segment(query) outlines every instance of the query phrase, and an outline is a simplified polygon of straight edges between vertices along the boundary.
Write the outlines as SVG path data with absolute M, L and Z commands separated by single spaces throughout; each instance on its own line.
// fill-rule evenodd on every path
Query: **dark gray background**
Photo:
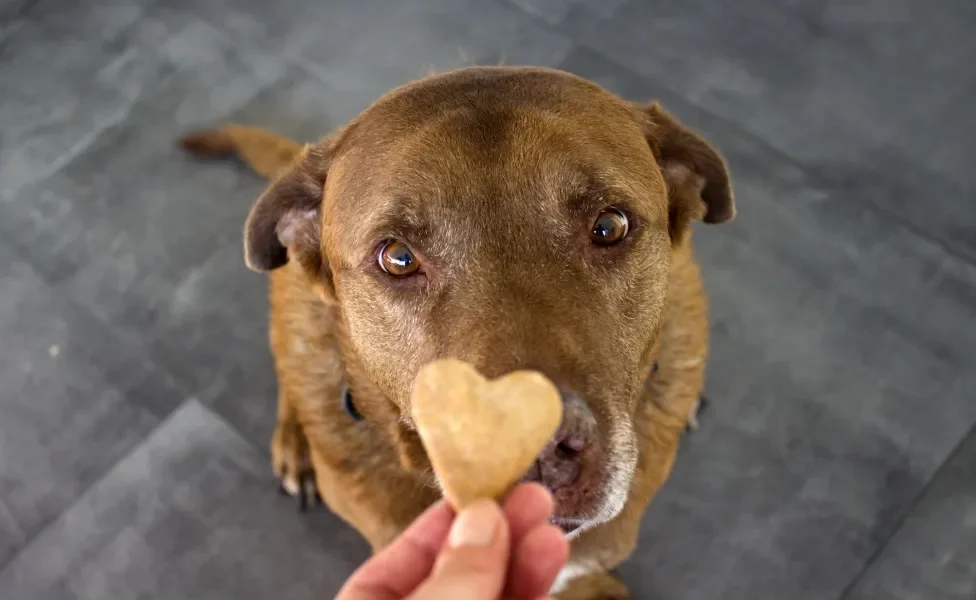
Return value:
M 701 431 L 687 440 L 671 479 L 645 518 L 640 550 L 621 570 L 639 599 L 969 599 L 976 597 L 976 225 L 975 3 L 971 0 L 399 0 L 275 0 L 0 0 L 0 597 L 7 599 L 328 598 L 366 554 L 364 542 L 326 511 L 304 517 L 276 494 L 265 450 L 274 420 L 275 387 L 266 346 L 265 281 L 242 266 L 239 230 L 263 183 L 233 165 L 196 163 L 173 149 L 172 140 L 183 129 L 229 120 L 254 122 L 310 139 L 340 125 L 389 88 L 434 68 L 501 61 L 556 66 L 585 75 L 632 99 L 658 99 L 724 150 L 733 169 L 741 216 L 731 226 L 698 229 L 697 241 L 713 303 L 714 343 L 707 392 L 714 402 Z

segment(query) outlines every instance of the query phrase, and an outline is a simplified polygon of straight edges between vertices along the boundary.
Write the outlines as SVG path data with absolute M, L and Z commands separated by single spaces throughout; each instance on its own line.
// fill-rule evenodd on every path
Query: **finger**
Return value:
M 430 573 L 447 536 L 454 517 L 454 511 L 442 500 L 427 510 L 390 545 L 371 558 L 353 574 L 337 596 L 337 600 L 399 600 L 409 595 Z
M 503 508 L 506 517 L 509 523 L 510 536 L 512 547 L 517 546 L 524 535 L 533 528 L 547 521 L 554 508 L 554 503 L 551 493 L 544 487 L 537 483 L 521 484 L 512 490 L 505 500 Z
M 505 590 L 505 597 L 520 600 L 534 599 L 549 593 L 557 575 L 565 565 L 569 555 L 569 544 L 561 528 L 548 524 L 543 524 L 532 529 L 525 535 L 519 544 L 514 546 L 510 562 L 511 566 Z
M 494 501 L 482 500 L 473 504 L 459 514 L 451 528 L 447 542 L 438 558 L 432 574 L 410 598 L 414 600 L 494 600 L 499 597 L 505 580 L 510 550 L 508 527 L 501 509 Z

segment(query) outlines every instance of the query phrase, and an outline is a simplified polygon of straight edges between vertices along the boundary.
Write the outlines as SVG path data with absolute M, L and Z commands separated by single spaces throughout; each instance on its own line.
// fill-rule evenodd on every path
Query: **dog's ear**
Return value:
M 284 265 L 290 260 L 297 260 L 313 278 L 325 275 L 320 243 L 321 208 L 326 177 L 332 152 L 329 144 L 324 142 L 319 145 L 306 146 L 293 166 L 282 172 L 255 203 L 250 212 L 245 225 L 244 238 L 245 261 L 248 267 L 256 271 L 271 271 Z
M 669 195 L 669 232 L 674 243 L 679 242 L 692 219 L 700 219 L 707 223 L 717 224 L 731 220 L 736 212 L 729 172 L 725 161 L 716 149 L 697 133 L 687 128 L 658 104 L 654 103 L 646 108 L 645 134 L 652 151 L 662 170 Z

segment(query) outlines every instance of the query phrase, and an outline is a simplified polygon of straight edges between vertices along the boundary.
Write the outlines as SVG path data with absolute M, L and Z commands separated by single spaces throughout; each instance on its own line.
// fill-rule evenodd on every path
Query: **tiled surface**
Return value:
M 181 400 L 178 393 L 150 369 L 138 349 L 120 342 L 108 329 L 59 295 L 6 246 L 0 245 L 0 327 L 3 351 L 0 363 L 0 506 L 0 564 L 6 563 L 18 550 L 67 507 L 108 468 L 136 446 L 158 424 L 159 414 L 171 411 Z
M 899 600 L 938 598 L 965 600 L 976 597 L 976 428 L 964 440 L 937 476 L 901 529 L 857 583 L 849 597 L 853 600 L 888 598 Z
M 235 38 L 307 66 L 320 78 L 342 89 L 358 94 L 365 104 L 395 85 L 436 70 L 471 64 L 509 63 L 551 65 L 559 62 L 572 48 L 572 40 L 536 23 L 516 8 L 493 0 L 413 0 L 406 2 L 367 0 L 320 3 L 306 0 L 282 0 L 275 3 L 216 0 L 202 4 L 192 0 L 166 0 L 165 5 L 188 14 L 199 15 L 230 33 Z
M 976 239 L 968 225 L 976 221 L 976 204 L 957 200 L 976 193 L 976 177 L 969 165 L 976 150 L 976 124 L 970 107 L 976 88 L 976 71 L 963 65 L 976 53 L 976 39 L 970 33 L 976 18 L 976 4 L 965 0 L 948 0 L 931 5 L 907 0 L 750 0 L 716 3 L 709 0 L 630 0 L 611 16 L 600 20 L 587 11 L 566 18 L 560 27 L 640 74 L 648 76 L 699 105 L 740 125 L 861 202 L 871 202 L 972 257 L 976 257 Z
M 638 598 L 972 598 L 974 479 L 976 260 L 973 159 L 976 119 L 971 113 L 974 7 L 964 0 L 949 0 L 925 7 L 902 0 L 749 0 L 733 3 L 666 0 L 493 0 L 190 2 L 186 0 L 0 1 L 0 598 L 328 598 L 366 552 L 356 535 L 326 512 L 300 518 L 272 489 L 265 448 L 273 422 L 275 387 L 267 351 L 264 281 L 242 266 L 239 229 L 262 183 L 239 167 L 190 161 L 171 146 L 178 131 L 227 119 L 264 124 L 300 138 L 316 138 L 350 118 L 383 91 L 431 69 L 497 61 L 562 66 L 635 100 L 657 98 L 723 149 L 733 169 L 741 216 L 728 227 L 698 227 L 696 239 L 712 299 L 714 346 L 707 390 L 714 402 L 702 429 L 687 441 L 672 478 L 645 520 L 639 552 L 621 570 Z
M 368 547 L 351 531 L 341 527 L 337 518 L 325 512 L 303 515 L 268 491 L 265 456 L 205 408 L 192 400 L 183 405 L 141 445 L 111 469 L 0 573 L 0 596 L 7 598 L 42 598 L 52 600 L 99 598 L 287 598 L 315 600 L 334 596 L 345 574 L 367 555 Z

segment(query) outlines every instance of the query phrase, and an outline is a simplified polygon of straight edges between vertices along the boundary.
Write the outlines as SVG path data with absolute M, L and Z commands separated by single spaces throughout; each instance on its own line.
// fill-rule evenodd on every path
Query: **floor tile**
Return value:
M 750 131 L 819 174 L 832 185 L 852 188 L 862 202 L 870 201 L 952 245 L 969 258 L 976 259 L 976 240 L 967 226 L 976 220 L 976 204 L 956 200 L 974 195 L 976 179 L 968 165 L 976 152 L 976 119 L 969 108 L 976 86 L 976 73 L 959 66 L 976 52 L 976 41 L 970 33 L 976 21 L 976 5 L 965 0 L 948 0 L 931 6 L 905 0 L 798 0 L 791 2 L 769 0 L 717 3 L 706 0 L 630 0 L 608 19 L 569 18 L 562 28 L 627 66 Z
M 507 0 L 528 14 L 538 17 L 550 25 L 557 26 L 569 17 L 581 20 L 585 16 L 591 18 L 609 18 L 627 0 Z
M 383 0 L 339 0 L 323 5 L 303 0 L 284 0 L 273 4 L 257 2 L 244 3 L 216 0 L 203 5 L 189 0 L 173 0 L 167 4 L 205 17 L 243 43 L 256 44 L 268 51 L 301 61 L 332 86 L 351 91 L 372 100 L 397 85 L 433 71 L 474 64 L 494 63 L 552 65 L 559 62 L 571 48 L 570 40 L 550 31 L 519 10 L 494 0 L 424 0 L 390 3 Z
M 2 40 L 3 32 L 7 26 L 21 19 L 27 12 L 35 0 L 5 0 L 0 6 L 0 40 Z
M 638 553 L 622 573 L 643 593 L 669 598 L 831 598 L 840 592 L 891 532 L 935 470 L 976 420 L 976 405 L 970 400 L 976 377 L 969 365 L 976 331 L 958 325 L 976 320 L 976 270 L 902 228 L 898 222 L 862 206 L 841 192 L 820 189 L 804 172 L 726 122 L 687 105 L 677 97 L 589 50 L 573 53 L 563 66 L 637 99 L 657 97 L 724 151 L 732 168 L 740 216 L 730 225 L 698 227 L 695 238 L 712 303 L 713 343 L 707 392 L 713 401 L 704 429 L 690 437 L 674 476 L 649 512 Z
M 967 600 L 976 597 L 976 429 L 973 429 L 926 490 L 919 503 L 895 536 L 873 563 L 846 599 L 851 600 L 870 600 L 883 598 L 893 600 Z
M 354 533 L 325 511 L 300 515 L 292 502 L 277 495 L 264 456 L 235 433 L 228 425 L 195 401 L 189 401 L 151 435 L 148 440 L 107 474 L 0 573 L 0 596 L 7 598 L 57 600 L 107 598 L 199 599 L 218 598 L 263 599 L 275 597 L 313 600 L 332 597 L 351 570 L 366 557 L 368 550 Z
M 156 21 L 143 21 L 146 2 L 73 3 L 42 0 L 33 3 L 0 42 L 0 94 L 3 100 L 0 122 L 0 188 L 10 192 L 48 176 L 85 149 L 105 130 L 122 123 L 147 82 L 166 72 L 167 64 L 156 55 L 155 49 L 165 41 L 168 32 Z M 118 44 L 138 21 L 138 35 L 127 37 L 127 44 Z
M 57 159 L 61 166 L 37 181 L 18 186 L 0 201 L 0 232 L 25 255 L 48 280 L 115 327 L 122 338 L 146 349 L 148 356 L 195 395 L 240 408 L 241 415 L 257 406 L 261 440 L 268 438 L 272 424 L 274 391 L 267 349 L 265 280 L 243 266 L 241 233 L 247 212 L 264 184 L 231 163 L 218 168 L 188 158 L 175 147 L 175 139 L 185 130 L 227 120 L 254 98 L 263 109 L 273 110 L 257 94 L 288 73 L 288 68 L 257 52 L 236 48 L 215 28 L 176 13 L 148 12 L 144 20 L 119 37 L 124 48 L 140 47 L 140 32 L 160 27 L 169 33 L 154 51 L 162 76 L 142 83 L 120 122 L 102 130 L 77 154 Z M 298 117 L 289 110 L 300 105 L 312 111 L 306 86 L 305 96 L 287 97 L 289 91 L 301 92 L 300 87 L 283 90 L 275 113 L 242 112 L 240 118 L 275 126 L 274 114 L 288 115 L 287 125 Z M 234 399 L 223 399 L 224 379 L 237 370 L 262 374 L 262 384 L 243 379 Z M 316 90 L 328 99 L 327 87 L 320 84 Z M 250 404 L 251 394 L 260 395 L 263 402 Z M 329 131 L 326 123 L 316 136 Z
M 162 416 L 172 410 L 184 399 L 152 370 L 137 349 L 118 340 L 107 327 L 64 299 L 6 246 L 0 246 L 0 337 L 3 341 L 3 358 L 0 362 L 0 541 L 0 566 L 10 558 L 151 430 Z
M 204 162 L 182 154 L 173 143 L 182 131 L 229 121 L 259 124 L 304 140 L 318 139 L 363 108 L 369 101 L 329 86 L 301 67 L 284 67 L 273 85 L 260 88 L 261 82 L 231 55 L 202 68 L 182 68 L 152 87 L 145 100 L 136 103 L 123 127 L 105 132 L 97 142 L 53 176 L 24 188 L 5 207 L 10 214 L 3 225 L 22 248 L 38 249 L 31 256 L 45 275 L 119 329 L 120 334 L 146 347 L 150 357 L 262 447 L 269 438 L 274 422 L 276 396 L 267 339 L 267 278 L 247 270 L 243 263 L 242 230 L 248 209 L 266 184 L 234 162 Z M 237 85 L 243 93 L 222 103 L 201 78 L 220 88 Z

